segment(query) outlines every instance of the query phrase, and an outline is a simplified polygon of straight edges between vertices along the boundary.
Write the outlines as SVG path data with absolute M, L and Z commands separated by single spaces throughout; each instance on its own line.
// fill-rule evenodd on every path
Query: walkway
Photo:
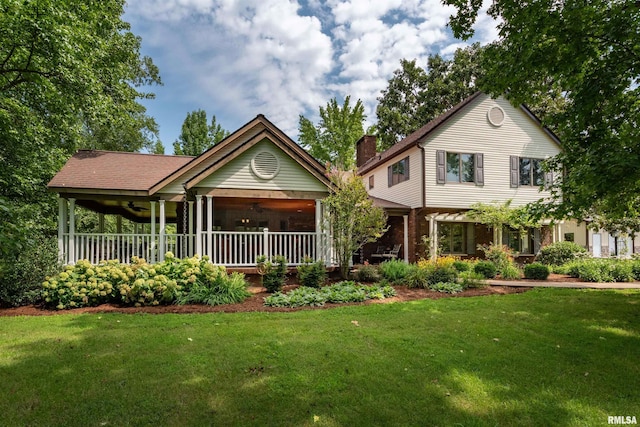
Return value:
M 490 285 L 497 286 L 526 287 L 537 287 L 560 288 L 581 288 L 604 289 L 640 289 L 640 282 L 624 282 L 602 283 L 580 282 L 557 282 L 545 281 L 523 280 L 518 281 L 496 280 L 486 280 Z

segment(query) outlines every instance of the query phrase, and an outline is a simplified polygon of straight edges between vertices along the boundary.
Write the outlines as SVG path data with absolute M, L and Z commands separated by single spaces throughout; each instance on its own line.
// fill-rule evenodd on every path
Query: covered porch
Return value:
M 327 265 L 331 264 L 330 237 L 325 225 L 322 199 L 271 199 L 232 197 L 215 197 L 209 194 L 197 194 L 182 200 L 171 198 L 152 200 L 144 198 L 99 198 L 86 195 L 69 195 L 61 194 L 59 200 L 58 242 L 60 258 L 64 264 L 72 264 L 81 259 L 86 259 L 95 264 L 105 260 L 116 259 L 128 263 L 133 256 L 143 258 L 152 263 L 163 261 L 166 253 L 171 251 L 176 257 L 208 256 L 213 263 L 233 267 L 253 267 L 260 255 L 283 255 L 291 266 L 300 265 L 306 257 L 316 260 L 324 260 Z M 95 212 L 99 218 L 97 232 L 82 232 L 76 225 L 76 212 L 79 207 Z M 105 215 L 116 216 L 116 232 L 105 233 Z M 121 224 L 125 219 L 132 224 L 125 232 Z

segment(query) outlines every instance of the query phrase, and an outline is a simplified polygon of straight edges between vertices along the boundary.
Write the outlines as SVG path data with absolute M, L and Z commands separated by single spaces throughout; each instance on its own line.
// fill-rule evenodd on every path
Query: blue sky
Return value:
M 316 122 L 319 107 L 336 96 L 340 104 L 346 95 L 364 102 L 368 125 L 375 123 L 376 100 L 403 58 L 416 60 L 425 67 L 428 54 L 436 53 L 447 56 L 466 44 L 454 39 L 446 25 L 453 9 L 443 6 L 438 0 L 161 0 L 130 0 L 123 18 L 132 25 L 132 31 L 142 38 L 142 54 L 151 56 L 159 69 L 164 85 L 151 88 L 157 99 L 144 101 L 150 115 L 155 117 L 160 127 L 160 136 L 167 154 L 173 153 L 172 144 L 177 138 L 187 113 L 199 109 L 205 110 L 209 119 L 213 114 L 225 129 L 233 131 L 259 114 L 263 114 L 296 141 L 298 118 L 300 113 Z M 476 25 L 476 40 L 485 43 L 497 37 L 496 22 L 483 14 Z

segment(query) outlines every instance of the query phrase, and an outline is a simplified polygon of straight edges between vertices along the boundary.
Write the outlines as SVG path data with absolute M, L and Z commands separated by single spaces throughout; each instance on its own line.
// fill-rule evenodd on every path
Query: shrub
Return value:
M 496 245 L 492 244 L 490 245 L 481 245 L 478 247 L 485 255 L 486 260 L 491 262 L 496 266 L 497 272 L 501 273 L 511 265 L 513 265 L 513 257 L 511 249 L 505 245 Z
M 355 273 L 355 279 L 360 282 L 376 282 L 380 280 L 380 275 L 376 266 L 372 265 L 362 265 L 358 267 Z
M 458 275 L 457 270 L 452 266 L 447 267 L 437 268 L 431 273 L 430 283 L 448 282 L 452 283 L 456 282 Z
M 610 267 L 606 261 L 607 260 L 591 259 L 577 263 L 577 267 L 578 277 L 583 280 L 590 282 L 610 282 L 614 281 Z
M 431 281 L 432 275 L 436 268 L 432 265 L 420 266 L 414 265 L 411 269 L 405 280 L 407 287 L 412 288 L 420 288 L 427 289 Z
M 522 275 L 520 270 L 515 263 L 510 263 L 504 265 L 500 274 L 501 278 L 507 280 L 516 280 L 521 279 Z
M 466 261 L 457 260 L 453 263 L 453 267 L 459 272 L 463 272 L 468 271 L 472 268 L 470 263 Z
M 300 287 L 287 293 L 277 292 L 263 300 L 266 306 L 281 307 L 322 306 L 327 302 L 336 303 L 361 302 L 370 299 L 382 299 L 396 295 L 395 289 L 390 286 L 370 286 L 358 284 L 352 281 L 343 281 L 330 286 L 324 287 L 319 289 L 306 287 Z
M 286 258 L 282 256 L 275 256 L 268 260 L 267 260 L 266 256 L 259 256 L 257 260 L 257 268 L 258 272 L 261 276 L 262 284 L 270 294 L 281 290 L 286 280 Z
M 459 274 L 459 282 L 463 288 L 479 288 L 486 287 L 487 283 L 484 281 L 485 277 L 481 274 L 474 271 L 468 270 L 470 271 L 464 271 Z
M 464 290 L 461 284 L 449 282 L 440 282 L 430 286 L 430 289 L 434 291 L 445 293 L 455 294 L 463 291 Z
M 411 270 L 411 266 L 405 262 L 400 260 L 391 260 L 383 262 L 379 266 L 379 270 L 383 278 L 387 280 L 392 283 L 399 283 L 408 275 Z
M 494 278 L 497 273 L 497 269 L 495 264 L 489 261 L 478 261 L 474 267 L 474 272 L 482 275 L 486 279 Z
M 313 262 L 310 258 L 305 258 L 302 264 L 297 267 L 297 275 L 300 286 L 319 288 L 324 284 L 327 276 L 325 265 L 322 261 Z
M 640 259 L 634 259 L 632 263 L 632 272 L 635 280 L 636 280 L 640 281 Z
M 616 282 L 630 282 L 634 280 L 633 263 L 629 260 L 618 260 L 611 263 L 610 268 L 612 278 Z
M 536 261 L 548 265 L 561 265 L 587 254 L 587 250 L 576 242 L 563 241 L 553 243 L 541 249 L 539 254 L 536 258 Z
M 548 266 L 542 264 L 537 262 L 529 264 L 524 267 L 524 272 L 525 278 L 529 279 L 540 280 L 546 280 L 550 274 L 550 270 Z
M 213 306 L 218 305 L 239 303 L 243 301 L 251 295 L 247 290 L 247 284 L 243 273 L 234 272 L 230 275 L 222 274 L 217 275 L 210 283 L 204 284 L 197 284 L 191 288 L 189 292 L 181 295 L 177 299 L 177 304 L 205 304 Z
M 31 245 L 27 246 L 12 259 L 6 259 L 3 267 L 0 259 L 0 306 L 16 306 L 41 303 L 42 299 L 42 284 L 46 277 L 55 275 L 61 268 L 58 261 L 57 239 L 44 236 L 35 236 Z

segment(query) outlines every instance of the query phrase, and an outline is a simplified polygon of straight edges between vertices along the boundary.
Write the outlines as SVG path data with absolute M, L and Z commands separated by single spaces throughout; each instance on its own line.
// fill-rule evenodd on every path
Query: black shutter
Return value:
M 410 175 L 409 174 L 409 163 L 410 165 L 409 157 L 407 157 L 404 159 L 405 167 L 405 173 L 406 179 L 404 180 L 409 180 Z
M 476 152 L 474 161 L 475 175 L 475 181 L 476 185 L 480 186 L 484 185 L 484 173 L 483 154 L 481 153 L 477 153 Z
M 517 188 L 519 185 L 519 157 L 517 156 L 510 156 L 510 186 L 513 188 Z
M 437 184 L 444 184 L 446 180 L 446 154 L 444 150 L 436 150 L 436 180 Z
M 388 169 L 388 187 L 391 187 L 393 185 L 392 178 L 392 166 L 389 166 Z

